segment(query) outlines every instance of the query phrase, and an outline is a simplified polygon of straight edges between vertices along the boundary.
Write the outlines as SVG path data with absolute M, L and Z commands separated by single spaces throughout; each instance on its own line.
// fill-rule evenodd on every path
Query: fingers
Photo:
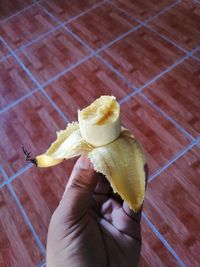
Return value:
M 86 156 L 81 156 L 77 161 L 74 167 L 65 190 L 63 197 L 57 209 L 57 214 L 62 217 L 65 221 L 68 220 L 75 220 L 81 217 L 87 210 L 90 207 L 92 199 L 92 195 L 97 183 L 98 179 L 97 173 L 94 170 L 92 165 Z
M 106 219 L 109 222 L 117 229 L 122 233 L 140 241 L 141 239 L 140 226 L 140 222 L 134 219 L 125 212 L 121 204 L 117 202 L 117 201 L 113 199 L 109 199 L 102 205 L 102 209 L 101 212 L 103 216 L 102 217 Z

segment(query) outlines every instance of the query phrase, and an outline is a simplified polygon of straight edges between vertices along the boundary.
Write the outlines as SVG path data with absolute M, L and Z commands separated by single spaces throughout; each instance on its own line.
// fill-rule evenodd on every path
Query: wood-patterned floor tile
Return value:
M 137 95 L 130 99 L 126 103 L 122 104 L 121 109 L 121 114 L 122 124 L 130 130 L 136 138 L 140 141 L 143 146 L 146 153 L 147 161 L 149 168 L 150 174 L 160 168 L 177 154 L 181 150 L 187 145 L 189 144 L 189 141 L 182 132 L 176 128 L 173 124 L 166 119 L 146 102 L 141 96 Z
M 200 242 L 200 234 L 199 230 L 200 220 L 200 212 L 199 208 L 200 200 L 199 192 L 200 184 L 200 159 L 199 161 L 200 150 L 198 147 L 194 147 L 176 161 L 166 170 L 152 181 L 147 187 L 144 209 L 152 223 L 157 227 L 159 231 L 165 238 L 187 266 L 199 266 L 200 258 L 199 250 Z
M 180 64 L 165 75 L 157 81 L 149 86 L 148 88 L 143 91 L 147 97 L 153 101 L 153 102 L 191 134 L 196 137 L 200 134 L 200 106 L 199 108 L 200 92 L 199 88 L 200 82 L 200 64 L 197 60 L 189 59 Z
M 200 48 L 195 54 L 194 52 L 194 56 L 195 56 L 200 59 Z
M 46 241 L 48 226 L 53 212 L 58 205 L 63 193 L 69 177 L 73 166 L 76 160 L 68 160 L 59 165 L 55 166 L 51 168 L 45 168 L 41 169 L 34 167 L 29 170 L 19 177 L 16 178 L 12 183 L 14 189 L 33 226 L 36 232 L 40 238 L 43 244 L 46 245 Z M 47 141 L 45 145 L 50 145 Z
M 174 257 L 167 249 L 163 244 L 155 235 L 145 221 L 142 219 L 141 223 L 142 241 L 142 246 L 140 262 L 138 267 L 176 267 L 180 266 L 177 261 Z
M 89 54 L 88 50 L 71 35 L 62 29 L 60 29 L 51 33 L 44 38 L 43 37 L 40 41 L 29 46 L 20 53 L 20 58 L 26 66 L 38 80 L 42 83 L 46 82 L 46 81 L 66 68 L 80 60 L 85 56 Z
M 190 0 L 186 0 L 182 1 L 176 6 L 152 21 L 151 26 L 161 33 L 175 42 L 182 47 L 188 50 L 192 50 L 198 45 L 200 44 L 200 6 L 197 2 Z
M 18 12 L 24 8 L 29 6 L 34 1 L 32 0 L 7 0 L 5 1 L 0 1 L 0 20 L 2 20 L 6 18 L 11 15 L 16 14 L 14 13 Z
M 123 98 L 126 94 L 130 93 L 133 89 L 126 84 L 102 62 L 96 58 L 92 58 L 94 59 L 89 60 L 62 76 L 58 79 L 45 88 L 46 91 L 68 118 L 70 121 L 77 120 L 77 110 L 82 108 L 88 105 L 96 99 L 102 95 L 115 95 L 118 101 Z
M 139 19 L 143 21 L 155 15 L 161 11 L 168 6 L 177 1 L 174 0 L 166 0 L 162 1 L 156 0 L 151 1 L 133 0 L 125 0 L 127 1 L 121 0 L 113 0 L 113 3 L 120 8 L 124 10 L 130 15 Z
M 0 41 L 0 60 L 5 57 L 8 53 L 8 50 L 5 46 L 1 40 Z
M 0 266 L 4 267 L 19 266 L 26 266 L 35 267 L 40 263 L 42 259 L 42 255 L 31 233 L 22 216 L 20 211 L 8 189 L 5 187 L 0 190 L 0 227 L 1 231 L 0 238 Z
M 24 95 L 28 93 L 33 89 L 37 87 L 36 86 L 29 77 L 23 69 L 18 64 L 15 59 L 11 57 L 2 62 L 0 62 L 0 92 L 1 90 L 0 97 L 0 111 L 8 105 L 12 103 Z
M 0 171 L 0 186 L 4 181 L 4 179 Z
M 15 16 L 4 23 L 0 24 L 0 34 L 11 48 L 16 49 L 40 35 L 44 33 L 56 25 L 55 21 L 49 16 L 44 12 L 42 8 L 36 5 L 34 5 L 34 6 L 27 10 L 26 10 L 18 15 Z
M 101 2 L 103 0 L 73 0 L 73 2 L 69 1 L 61 0 L 51 1 L 53 0 L 43 0 L 41 3 L 42 6 L 46 8 L 49 12 L 60 20 L 62 21 L 66 21 L 70 19 L 70 18 L 78 15 L 90 8 L 96 4 Z
M 134 84 L 139 87 L 159 74 L 177 61 L 184 53 L 168 42 L 149 30 L 144 28 L 141 28 L 130 34 L 107 49 L 100 54 L 109 62 L 119 71 Z
M 126 32 L 138 24 L 138 23 L 129 17 L 129 16 L 115 8 L 113 5 L 106 3 L 80 17 L 68 25 L 68 27 L 91 47 L 95 49 L 99 48 L 108 43 L 122 34 Z
M 9 176 L 13 175 L 14 173 L 18 171 L 27 164 L 24 159 L 24 156 L 22 150 L 21 145 L 24 145 L 27 149 L 31 151 L 33 156 L 41 153 L 45 151 L 48 147 L 51 142 L 55 140 L 56 136 L 55 132 L 60 129 L 64 129 L 66 126 L 63 120 L 56 110 L 52 106 L 45 96 L 38 92 L 16 106 L 1 114 L 0 117 L 0 130 L 1 128 L 0 137 L 0 160 L 1 164 L 8 175 Z

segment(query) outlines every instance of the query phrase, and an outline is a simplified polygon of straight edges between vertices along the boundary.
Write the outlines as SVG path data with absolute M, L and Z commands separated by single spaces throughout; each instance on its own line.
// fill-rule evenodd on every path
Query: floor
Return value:
M 200 212 L 199 208 L 200 200 L 199 190 L 200 186 L 200 61 L 200 1 L 194 0 L 177 1 L 173 0 L 154 0 L 150 1 L 140 0 L 116 0 L 110 1 L 92 0 L 56 1 L 46 0 L 39 1 L 27 0 L 9 0 L 0 2 L 0 150 L 0 267 L 23 266 L 45 266 L 45 250 L 47 231 L 50 218 L 60 199 L 74 162 L 70 160 L 56 167 L 47 169 L 39 169 L 25 162 L 20 145 L 25 145 L 34 155 L 44 152 L 55 138 L 55 132 L 66 127 L 67 121 L 76 120 L 77 109 L 85 106 L 101 95 L 107 94 L 116 96 L 121 105 L 123 125 L 128 127 L 143 145 L 146 153 L 149 167 L 149 181 L 144 206 L 142 221 L 143 244 L 140 267 L 183 266 L 200 266 L 200 260 Z

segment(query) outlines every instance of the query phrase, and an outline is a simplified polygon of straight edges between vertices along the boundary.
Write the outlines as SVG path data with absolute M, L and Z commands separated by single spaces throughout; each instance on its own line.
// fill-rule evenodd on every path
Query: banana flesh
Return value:
M 131 209 L 136 212 L 140 210 L 144 199 L 145 187 L 145 171 L 144 173 L 145 158 L 141 146 L 128 130 L 122 127 L 120 121 L 120 108 L 114 96 L 102 96 L 91 104 L 90 106 L 78 112 L 78 116 L 79 122 L 73 122 L 68 124 L 65 130 L 57 131 L 57 139 L 53 142 L 48 150 L 43 154 L 36 157 L 34 161 L 38 167 L 47 167 L 56 165 L 60 163 L 65 159 L 69 159 L 73 157 L 79 156 L 82 154 L 86 154 L 92 163 L 95 170 L 105 175 L 109 181 L 115 193 L 118 192 L 122 199 L 126 201 Z
M 94 146 L 102 146 L 107 144 L 117 139 L 120 134 L 121 130 L 120 113 L 120 107 L 116 100 L 114 96 L 101 96 L 88 107 L 87 107 L 81 111 L 78 111 L 78 119 L 80 127 L 81 134 L 86 141 Z

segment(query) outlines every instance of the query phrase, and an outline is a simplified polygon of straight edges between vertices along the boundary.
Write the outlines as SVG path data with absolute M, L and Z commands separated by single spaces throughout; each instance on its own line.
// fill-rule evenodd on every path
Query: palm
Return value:
M 93 203 L 91 209 L 73 226 L 75 230 L 70 238 L 71 245 L 76 251 L 74 260 L 77 260 L 77 254 L 78 256 L 78 262 L 84 263 L 82 266 L 90 267 L 88 266 L 102 267 L 106 266 L 133 267 L 138 260 L 138 256 L 141 248 L 140 233 L 140 225 L 136 220 L 140 218 L 133 219 L 124 211 L 122 203 L 121 203 L 109 195 L 106 191 L 106 186 L 103 187 L 98 185 L 97 192 L 93 194 Z M 68 255 L 72 252 L 67 248 L 64 254 Z
M 77 267 L 102 267 L 107 266 L 112 267 L 130 267 L 137 266 L 138 258 L 140 254 L 141 243 L 140 236 L 140 214 L 134 214 L 122 200 L 112 192 L 109 184 L 105 179 L 101 177 L 102 179 L 98 178 L 98 182 L 92 196 L 92 202 L 87 200 L 88 192 L 83 203 L 79 199 L 73 200 L 73 190 L 69 190 L 64 199 L 60 204 L 58 209 L 54 212 L 49 229 L 47 246 L 48 256 L 47 267 L 55 266 L 58 267 L 66 266 Z M 75 193 L 78 197 L 79 186 L 78 185 Z

